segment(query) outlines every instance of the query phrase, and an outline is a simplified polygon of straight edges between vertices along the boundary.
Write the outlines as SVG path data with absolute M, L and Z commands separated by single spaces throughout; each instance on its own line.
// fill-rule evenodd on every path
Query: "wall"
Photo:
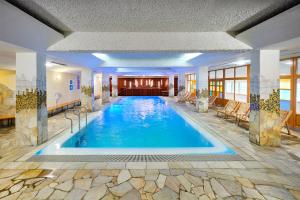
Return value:
M 8 70 L 0 69 L 0 115 L 14 115 L 15 113 L 15 100 L 16 82 L 16 74 L 14 70 Z
M 62 72 L 57 72 L 49 70 L 47 70 L 47 107 L 51 107 L 57 105 L 75 100 L 80 99 L 80 89 L 78 89 L 77 84 L 77 76 L 79 76 L 80 75 L 70 73 Z M 74 90 L 70 91 L 70 80 L 74 81 L 73 82 L 73 89 Z

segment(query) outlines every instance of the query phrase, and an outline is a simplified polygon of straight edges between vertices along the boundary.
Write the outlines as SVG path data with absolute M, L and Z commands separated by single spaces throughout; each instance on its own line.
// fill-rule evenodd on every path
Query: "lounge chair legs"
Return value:
M 290 134 L 291 136 L 290 131 L 290 130 L 287 123 L 285 123 L 286 128 L 289 136 Z

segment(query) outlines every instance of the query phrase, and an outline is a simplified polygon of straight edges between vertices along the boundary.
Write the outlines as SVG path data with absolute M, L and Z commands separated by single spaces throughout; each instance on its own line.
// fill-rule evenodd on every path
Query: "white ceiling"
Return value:
M 230 63 L 236 60 L 247 59 L 251 47 L 228 33 L 234 31 L 271 13 L 278 8 L 284 6 L 295 0 L 160 0 L 28 0 L 5 0 L 11 2 L 17 2 L 25 7 L 38 19 L 42 19 L 47 25 L 51 24 L 64 33 L 68 33 L 65 37 L 48 48 L 47 56 L 48 60 L 73 66 L 88 67 L 95 71 L 114 70 L 121 74 L 131 73 L 158 72 L 167 73 L 180 70 L 191 70 L 196 66 L 218 66 Z M 204 53 L 193 59 L 184 62 L 180 59 L 185 52 L 200 52 Z M 12 62 L 12 54 L 1 50 L 0 42 L 0 66 L 3 60 L 10 58 L 7 62 Z M 36 42 L 43 41 L 44 32 L 28 27 L 32 31 L 36 31 L 36 34 L 27 34 L 36 37 Z M 99 52 L 106 53 L 108 60 L 101 60 L 92 55 L 93 52 Z M 20 27 L 7 20 L 5 26 Z M 28 43 L 32 43 L 32 39 L 17 36 Z M 10 19 L 14 19 L 15 15 L 11 14 Z M 23 31 L 9 31 L 14 33 Z M 23 12 L 19 17 L 23 18 Z M 26 17 L 32 18 L 25 13 Z M 18 23 L 20 20 L 15 19 Z
M 227 31 L 251 18 L 252 20 L 272 11 L 278 7 L 283 6 L 293 0 L 196 0 L 25 0 L 12 0 L 12 2 L 18 2 L 37 15 L 49 22 L 54 23 L 66 32 L 72 31 L 73 32 L 204 32 Z

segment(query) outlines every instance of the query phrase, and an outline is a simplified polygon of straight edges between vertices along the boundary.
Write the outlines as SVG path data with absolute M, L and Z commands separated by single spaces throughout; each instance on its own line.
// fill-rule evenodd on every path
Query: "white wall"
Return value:
M 68 102 L 75 100 L 80 99 L 80 89 L 77 89 L 77 76 L 79 76 L 80 75 L 70 73 L 62 72 L 57 72 L 49 70 L 47 70 L 47 106 L 49 107 L 54 106 L 57 104 L 55 103 L 60 104 Z M 74 81 L 73 82 L 73 89 L 74 90 L 70 91 L 70 80 Z M 59 98 L 55 97 L 58 96 Z

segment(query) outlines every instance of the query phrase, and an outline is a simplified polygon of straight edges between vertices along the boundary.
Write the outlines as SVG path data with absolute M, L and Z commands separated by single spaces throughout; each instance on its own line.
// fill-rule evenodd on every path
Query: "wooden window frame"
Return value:
M 208 85 L 209 95 L 211 91 L 210 88 L 210 82 L 215 82 L 215 87 L 214 92 L 213 90 L 212 95 L 216 95 L 216 93 L 214 93 L 215 90 L 216 92 L 216 82 L 218 81 L 222 81 L 222 98 L 219 99 L 226 99 L 225 96 L 225 81 L 228 80 L 234 80 L 234 101 L 236 98 L 236 91 L 235 93 L 236 80 L 247 80 L 247 102 L 251 101 L 250 100 L 250 65 L 248 64 L 249 65 L 245 65 L 229 67 L 221 69 L 217 69 L 208 71 Z M 246 77 L 236 77 L 236 69 L 242 67 L 247 67 Z M 216 77 L 216 72 L 219 70 L 223 70 L 223 78 L 215 78 L 210 78 L 210 72 L 214 71 L 215 73 L 215 77 Z M 231 69 L 233 68 L 234 70 L 234 76 L 226 79 L 225 72 L 227 69 Z M 300 75 L 299 76 L 300 78 Z

